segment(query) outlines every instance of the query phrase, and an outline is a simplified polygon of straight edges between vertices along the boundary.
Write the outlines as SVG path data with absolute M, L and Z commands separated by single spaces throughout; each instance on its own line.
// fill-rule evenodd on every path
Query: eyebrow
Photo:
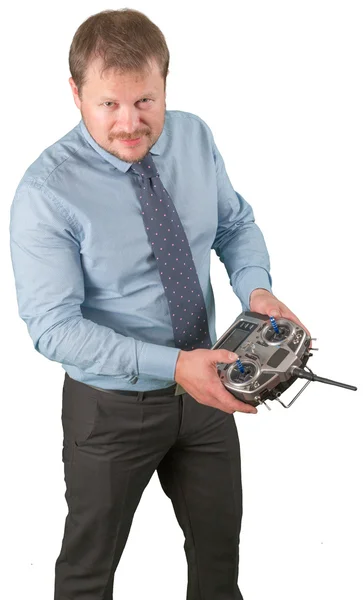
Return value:
M 143 98 L 156 95 L 156 92 L 152 92 L 150 91 L 148 92 L 143 93 L 145 94 L 140 94 L 139 98 Z M 101 100 L 117 101 L 117 99 L 112 97 L 111 95 L 109 96 L 101 96 L 100 99 Z

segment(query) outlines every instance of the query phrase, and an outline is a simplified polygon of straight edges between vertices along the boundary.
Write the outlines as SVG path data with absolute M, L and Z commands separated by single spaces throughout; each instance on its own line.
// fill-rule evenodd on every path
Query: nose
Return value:
M 126 134 L 132 134 L 138 130 L 139 124 L 139 118 L 138 113 L 136 107 L 122 107 L 119 111 L 117 122 L 117 130 Z

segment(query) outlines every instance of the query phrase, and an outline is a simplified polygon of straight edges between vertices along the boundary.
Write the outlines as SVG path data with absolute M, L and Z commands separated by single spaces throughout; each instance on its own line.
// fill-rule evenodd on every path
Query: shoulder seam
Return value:
M 171 110 L 173 111 L 168 111 L 174 113 L 181 118 L 190 118 L 199 122 L 204 123 L 204 121 L 199 116 L 189 112 L 185 111 L 175 110 Z
M 81 232 L 81 228 L 75 218 L 72 217 L 61 202 L 55 195 L 50 192 L 48 188 L 44 185 L 49 176 L 43 181 L 45 182 L 40 182 L 33 178 L 24 180 L 20 186 L 24 186 L 28 185 L 42 191 L 47 198 L 54 203 L 58 211 L 69 223 L 73 227 L 79 232 Z M 66 161 L 62 161 L 61 164 Z M 55 170 L 54 168 L 52 172 Z
M 43 183 L 47 183 L 46 182 L 52 174 L 55 171 L 63 164 L 72 157 L 70 156 L 68 156 L 65 158 L 56 165 L 48 174 Z M 72 156 L 75 156 L 77 153 L 78 155 L 79 150 L 75 151 L 77 152 L 72 152 L 71 150 L 69 151 Z

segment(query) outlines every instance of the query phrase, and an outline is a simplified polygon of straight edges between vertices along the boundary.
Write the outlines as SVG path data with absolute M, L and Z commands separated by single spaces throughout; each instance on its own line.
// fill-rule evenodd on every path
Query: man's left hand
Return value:
M 266 314 L 269 316 L 273 316 L 275 319 L 283 317 L 292 321 L 301 326 L 307 333 L 311 337 L 309 330 L 305 327 L 294 313 L 284 304 L 280 301 L 269 291 L 261 288 L 253 290 L 250 296 L 250 310 L 262 314 Z M 310 346 L 312 345 L 310 341 Z

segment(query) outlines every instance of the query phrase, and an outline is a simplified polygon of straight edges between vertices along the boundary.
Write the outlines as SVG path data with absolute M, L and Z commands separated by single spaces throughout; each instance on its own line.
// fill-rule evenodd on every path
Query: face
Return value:
M 113 70 L 104 72 L 101 79 L 101 71 L 102 63 L 100 59 L 95 59 L 88 67 L 86 81 L 81 92 L 82 100 L 79 96 L 77 88 L 72 78 L 69 79 L 75 103 L 81 112 L 83 120 L 90 134 L 99 145 L 107 151 L 125 162 L 132 163 L 144 158 L 160 136 L 164 126 L 166 103 L 166 94 L 164 90 L 164 80 L 155 61 L 151 62 L 152 67 L 151 71 L 144 74 L 132 72 L 121 74 Z M 131 143 L 127 140 L 136 140 Z

